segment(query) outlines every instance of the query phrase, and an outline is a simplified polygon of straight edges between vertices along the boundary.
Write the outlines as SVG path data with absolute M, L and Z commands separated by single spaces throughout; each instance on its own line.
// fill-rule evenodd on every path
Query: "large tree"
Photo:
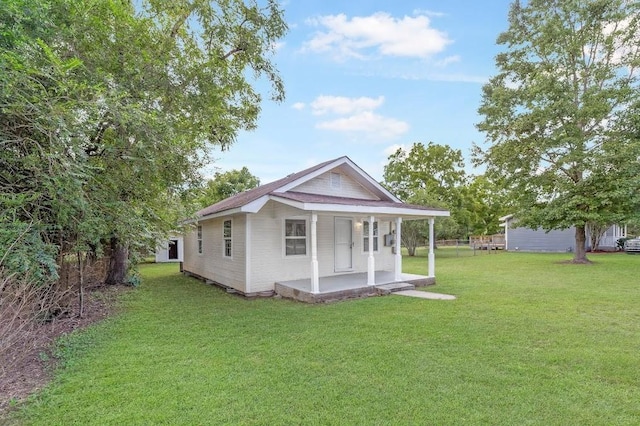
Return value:
M 509 27 L 496 41 L 506 49 L 495 58 L 498 74 L 485 84 L 479 113 L 484 117 L 477 127 L 486 134 L 490 146 L 485 150 L 475 147 L 475 162 L 487 165 L 488 174 L 502 178 L 518 208 L 516 212 L 522 224 L 552 230 L 575 226 L 575 250 L 573 262 L 588 263 L 585 251 L 585 229 L 589 223 L 613 223 L 623 221 L 638 213 L 640 174 L 638 163 L 640 151 L 633 121 L 637 114 L 640 101 L 638 70 L 640 63 L 640 6 L 638 2 L 625 0 L 528 0 L 525 5 L 516 0 L 509 11 Z
M 466 222 L 469 216 L 464 210 L 462 195 L 466 179 L 465 166 L 461 150 L 453 149 L 447 145 L 441 145 L 430 142 L 428 144 L 414 143 L 410 149 L 398 148 L 396 152 L 389 156 L 387 164 L 384 168 L 384 184 L 405 201 L 416 204 L 447 208 L 451 210 L 452 218 L 438 218 L 436 232 L 439 238 L 458 238 L 464 235 L 469 227 Z M 418 231 L 417 225 L 412 226 Z
M 252 175 L 246 166 L 241 169 L 235 169 L 222 173 L 217 171 L 213 177 L 206 182 L 203 188 L 198 191 L 198 203 L 201 207 L 205 207 L 232 196 L 256 187 L 260 185 L 260 181 L 258 177 Z
M 463 183 L 465 178 L 464 161 L 460 150 L 455 150 L 447 145 L 441 145 L 430 142 L 426 145 L 422 143 L 414 143 L 410 149 L 398 148 L 395 153 L 391 154 L 388 159 L 388 163 L 384 168 L 384 180 L 386 185 L 396 194 L 406 201 L 412 199 L 424 191 L 433 199 L 449 204 L 456 198 L 456 188 Z
M 39 233 L 39 240 L 59 253 L 59 261 L 79 249 L 106 253 L 111 260 L 107 281 L 113 283 L 125 281 L 130 248 L 172 229 L 181 213 L 181 193 L 200 183 L 200 167 L 211 159 L 207 155 L 213 145 L 227 150 L 240 130 L 254 129 L 260 109 L 261 94 L 255 89 L 257 78 L 271 83 L 273 100 L 283 99 L 283 85 L 270 59 L 278 40 L 287 31 L 282 11 L 276 1 L 230 0 L 121 1 L 82 2 L 71 0 L 9 0 L 2 3 L 0 35 L 0 144 L 2 221 L 16 229 L 6 239 L 22 235 L 21 228 Z

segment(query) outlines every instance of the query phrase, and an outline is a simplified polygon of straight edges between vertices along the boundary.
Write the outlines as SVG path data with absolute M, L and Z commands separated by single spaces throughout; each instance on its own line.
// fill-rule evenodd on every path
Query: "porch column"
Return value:
M 375 285 L 375 270 L 374 247 L 373 239 L 374 237 L 374 223 L 375 219 L 373 215 L 369 217 L 368 238 L 368 258 L 367 281 L 367 285 Z
M 428 265 L 428 277 L 435 277 L 435 266 L 434 243 L 434 218 L 429 218 L 429 242 Z
M 402 281 L 402 266 L 401 243 L 401 230 L 402 218 L 397 216 L 396 221 L 396 232 L 394 245 L 395 247 L 395 281 Z
M 317 254 L 317 213 L 312 212 L 311 217 L 311 292 L 315 294 L 319 293 L 319 276 Z

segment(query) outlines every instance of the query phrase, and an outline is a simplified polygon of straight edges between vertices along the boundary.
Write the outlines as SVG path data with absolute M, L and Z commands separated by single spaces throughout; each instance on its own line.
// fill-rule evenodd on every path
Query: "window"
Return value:
M 223 229 L 224 251 L 224 257 L 232 257 L 232 220 L 225 220 L 223 224 Z
M 285 219 L 285 255 L 287 256 L 306 255 L 306 220 L 302 219 Z
M 368 253 L 369 249 L 369 221 L 363 221 L 363 251 Z M 373 225 L 373 246 L 374 252 L 378 252 L 378 222 L 374 220 Z
M 197 227 L 197 233 L 198 253 L 201 254 L 202 254 L 203 250 L 203 240 L 202 227 L 203 226 L 199 225 Z

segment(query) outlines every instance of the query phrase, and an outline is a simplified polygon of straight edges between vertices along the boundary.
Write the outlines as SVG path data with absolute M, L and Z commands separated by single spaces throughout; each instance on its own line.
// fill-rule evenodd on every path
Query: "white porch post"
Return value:
M 367 285 L 375 285 L 375 270 L 374 247 L 373 241 L 374 235 L 373 231 L 374 229 L 374 216 L 369 216 L 368 237 L 368 258 L 367 281 Z
M 396 232 L 394 246 L 395 244 L 395 281 L 402 281 L 402 266 L 401 243 L 401 230 L 402 218 L 397 216 L 396 221 Z
M 429 218 L 429 242 L 428 265 L 428 277 L 435 277 L 435 266 L 434 243 L 434 218 Z
M 317 213 L 312 212 L 311 217 L 311 291 L 315 294 L 319 293 L 319 276 L 317 254 Z

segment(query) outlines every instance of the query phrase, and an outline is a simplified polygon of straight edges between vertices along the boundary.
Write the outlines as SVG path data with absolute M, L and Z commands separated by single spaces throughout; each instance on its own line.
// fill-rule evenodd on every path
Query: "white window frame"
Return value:
M 285 258 L 303 258 L 309 256 L 309 221 L 307 217 L 288 217 L 283 219 L 283 230 L 282 234 L 283 238 L 283 249 L 282 253 Z M 287 236 L 287 221 L 293 221 L 304 222 L 305 228 L 305 236 Z M 305 254 L 287 254 L 287 239 L 304 240 L 305 246 Z
M 368 253 L 369 246 L 368 242 L 369 236 L 368 228 L 369 220 L 363 220 L 363 224 L 362 229 L 363 229 L 362 238 L 362 249 L 363 253 Z M 380 224 L 378 220 L 374 220 L 373 236 L 374 240 L 374 253 L 379 253 L 380 247 L 379 242 L 379 238 Z
M 233 236 L 233 219 L 225 219 L 222 224 L 222 240 L 223 244 L 222 251 L 223 257 L 228 258 L 233 258 L 233 244 L 232 240 Z M 226 226 L 227 223 L 229 223 L 229 228 L 228 226 L 229 233 L 227 236 L 226 231 L 227 230 Z M 229 249 L 227 255 L 227 243 Z
M 197 244 L 198 254 L 203 254 L 203 234 L 202 225 L 197 225 Z

